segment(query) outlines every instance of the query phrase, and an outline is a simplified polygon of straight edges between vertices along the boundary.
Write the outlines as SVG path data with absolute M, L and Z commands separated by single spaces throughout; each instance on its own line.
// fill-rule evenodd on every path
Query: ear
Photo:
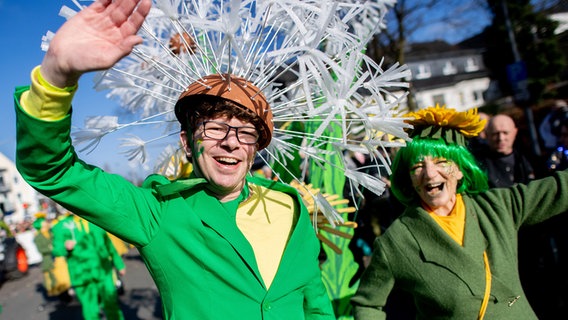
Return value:
M 455 175 L 458 181 L 463 179 L 464 176 L 463 173 L 459 167 L 454 163 L 453 165 L 455 166 L 456 172 L 455 170 Z
M 191 158 L 191 148 L 189 143 L 187 131 L 184 130 L 180 132 L 180 141 L 182 145 L 184 151 L 187 157 Z

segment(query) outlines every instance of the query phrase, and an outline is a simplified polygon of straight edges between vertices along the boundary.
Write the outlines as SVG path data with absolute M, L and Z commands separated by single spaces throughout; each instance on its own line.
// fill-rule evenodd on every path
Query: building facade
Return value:
M 25 182 L 17 170 L 15 164 L 8 158 L 4 154 L 0 153 L 0 209 L 4 221 L 9 224 L 14 224 L 29 219 L 33 220 L 35 213 L 39 211 L 40 203 L 40 197 L 38 193 Z
M 490 88 L 491 83 L 488 72 L 483 62 L 483 51 L 479 49 L 461 49 L 442 42 L 437 42 L 419 44 L 415 51 L 412 47 L 407 54 L 407 64 L 411 71 L 410 88 L 408 99 L 413 99 L 416 109 L 421 109 L 438 104 L 443 105 L 462 111 L 483 106 Z

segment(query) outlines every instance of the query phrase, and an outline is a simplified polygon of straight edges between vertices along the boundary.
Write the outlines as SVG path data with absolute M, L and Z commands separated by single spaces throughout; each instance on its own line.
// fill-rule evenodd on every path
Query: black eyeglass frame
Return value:
M 217 121 L 213 120 L 206 120 L 197 124 L 198 127 L 202 127 L 203 131 L 203 135 L 208 138 L 219 141 L 225 140 L 232 129 L 234 129 L 236 134 L 237 141 L 242 144 L 249 145 L 253 145 L 257 144 L 259 139 L 260 139 L 260 135 L 255 127 L 247 126 L 232 126 L 224 122 Z M 224 126 L 227 128 L 225 135 L 221 138 L 209 136 L 207 132 L 205 125 L 208 123 L 213 123 Z M 254 129 L 255 133 L 254 137 L 256 138 L 254 142 L 243 142 L 239 136 L 239 129 Z M 246 133 L 249 136 L 253 137 L 253 135 Z

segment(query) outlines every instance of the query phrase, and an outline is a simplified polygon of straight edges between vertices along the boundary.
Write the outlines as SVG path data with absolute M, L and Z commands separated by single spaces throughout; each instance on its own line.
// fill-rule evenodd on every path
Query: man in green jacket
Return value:
M 261 91 L 245 79 L 226 74 L 212 75 L 189 86 L 176 104 L 175 111 L 182 128 L 180 136 L 184 151 L 192 159 L 194 171 L 189 179 L 172 181 L 157 175 L 149 176 L 142 187 L 135 186 L 120 176 L 109 174 L 78 159 L 70 140 L 71 101 L 81 75 L 90 71 L 110 68 L 121 58 L 128 55 L 141 38 L 136 35 L 150 9 L 150 0 L 99 0 L 77 14 L 63 25 L 53 38 L 41 66 L 33 70 L 31 88 L 23 87 L 16 90 L 16 105 L 18 138 L 17 165 L 24 178 L 35 188 L 82 217 L 137 247 L 160 292 L 164 319 L 334 319 L 331 303 L 322 281 L 318 263 L 319 245 L 306 208 L 297 191 L 288 185 L 248 175 L 256 152 L 269 144 L 273 127 L 271 110 Z
M 105 231 L 93 224 L 77 216 L 70 214 L 52 227 L 53 240 L 53 256 L 58 257 L 64 257 L 67 262 L 71 284 L 81 305 L 84 319 L 100 319 L 100 306 L 101 304 L 107 319 L 125 319 L 120 309 L 115 281 L 115 271 L 124 276 L 125 270 L 124 262 L 117 252 L 112 242 Z

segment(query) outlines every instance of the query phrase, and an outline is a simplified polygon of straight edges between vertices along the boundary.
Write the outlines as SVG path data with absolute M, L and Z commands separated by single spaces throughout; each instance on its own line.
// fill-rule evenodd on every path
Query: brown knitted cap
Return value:
M 238 105 L 255 113 L 262 121 L 264 128 L 259 139 L 259 150 L 263 149 L 268 146 L 271 140 L 273 129 L 272 112 L 268 103 L 265 97 L 258 87 L 243 78 L 228 74 L 212 74 L 204 77 L 188 86 L 186 90 L 181 94 L 175 106 L 175 113 L 177 118 L 180 123 L 185 123 L 187 120 L 187 109 L 192 107 L 191 99 L 201 95 L 216 96 L 231 101 Z

